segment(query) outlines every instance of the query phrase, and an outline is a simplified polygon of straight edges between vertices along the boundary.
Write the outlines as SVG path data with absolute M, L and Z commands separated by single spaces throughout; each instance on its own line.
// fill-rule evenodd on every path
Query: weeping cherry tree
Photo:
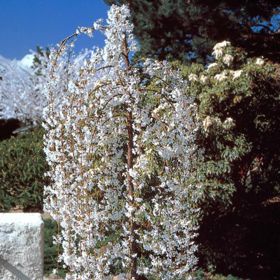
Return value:
M 197 248 L 194 242 L 197 227 L 192 218 L 199 210 L 192 201 L 191 186 L 188 180 L 192 162 L 195 158 L 196 150 L 195 141 L 197 126 L 195 121 L 196 107 L 193 101 L 184 91 L 189 86 L 182 78 L 180 72 L 167 63 L 147 59 L 136 62 L 132 59 L 137 47 L 127 6 L 118 7 L 113 5 L 108 13 L 108 20 L 104 23 L 99 20 L 90 28 L 80 27 L 74 34 L 63 41 L 57 50 L 52 50 L 50 57 L 52 64 L 49 81 L 46 86 L 49 96 L 49 103 L 44 113 L 45 141 L 45 150 L 50 168 L 48 175 L 52 183 L 45 188 L 45 208 L 61 226 L 61 234 L 56 237 L 56 242 L 61 244 L 63 251 L 60 258 L 68 269 L 67 279 L 101 279 L 124 272 L 128 279 L 179 279 L 185 279 L 197 262 L 195 255 Z M 73 57 L 73 46 L 79 34 L 84 33 L 89 35 L 97 31 L 103 32 L 106 38 L 104 47 L 86 51 L 77 58 Z M 62 101 L 55 97 L 62 96 Z

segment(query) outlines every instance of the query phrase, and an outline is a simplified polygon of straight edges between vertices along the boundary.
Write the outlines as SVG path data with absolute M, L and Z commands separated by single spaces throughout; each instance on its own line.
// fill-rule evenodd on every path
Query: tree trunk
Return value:
M 140 278 L 137 274 L 137 247 L 136 240 L 135 231 L 134 212 L 129 219 L 129 230 L 130 234 L 129 247 L 129 254 L 131 261 L 129 269 L 128 278 L 129 280 L 133 279 L 136 280 Z M 133 168 L 133 116 L 131 110 L 127 110 L 127 131 L 128 135 L 127 150 L 127 165 L 129 170 Z M 128 173 L 127 177 L 128 183 L 127 189 L 129 198 L 129 205 L 134 208 L 134 187 L 131 175 Z M 130 67 L 129 57 L 129 53 L 126 36 L 123 42 L 123 54 L 125 61 L 125 63 L 128 70 Z
M 129 223 L 130 238 L 129 243 L 129 253 L 131 260 L 131 262 L 129 270 L 129 279 L 138 279 L 136 271 L 137 271 L 137 259 L 134 254 L 137 254 L 137 248 L 135 240 L 135 224 L 133 220 L 134 216 L 132 212 Z M 132 113 L 128 111 L 127 120 L 128 144 L 127 145 L 127 161 L 128 169 L 132 169 L 133 167 L 133 130 L 132 123 L 133 125 Z M 132 180 L 132 178 L 128 172 L 128 188 L 129 202 L 130 206 L 134 207 L 134 188 Z

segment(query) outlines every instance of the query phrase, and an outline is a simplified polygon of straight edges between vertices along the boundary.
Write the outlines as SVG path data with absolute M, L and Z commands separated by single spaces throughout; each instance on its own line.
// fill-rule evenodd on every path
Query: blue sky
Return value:
M 0 55 L 13 59 L 13 58 L 20 59 L 32 49 L 34 50 L 38 45 L 44 47 L 50 45 L 54 45 L 75 31 L 77 26 L 91 26 L 94 21 L 99 18 L 106 18 L 108 7 L 103 0 L 0 0 Z M 97 34 L 94 38 L 89 39 L 85 37 L 79 40 L 78 49 L 94 45 L 103 46 L 103 37 Z

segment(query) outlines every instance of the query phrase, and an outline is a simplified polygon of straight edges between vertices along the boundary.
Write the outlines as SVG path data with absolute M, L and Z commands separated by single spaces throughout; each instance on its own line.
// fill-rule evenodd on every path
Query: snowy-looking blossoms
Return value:
M 43 50 L 39 53 L 34 53 L 27 55 L 30 62 L 31 58 L 36 57 L 39 62 L 28 65 L 23 64 L 22 61 L 10 60 L 4 58 L 0 56 L 0 119 L 7 119 L 14 118 L 26 123 L 38 125 L 42 122 L 43 112 L 48 103 L 48 93 L 46 85 L 49 81 L 49 76 L 48 74 L 51 70 L 52 65 L 50 63 L 49 57 L 47 52 Z M 72 63 L 72 67 L 76 66 L 78 67 L 81 60 L 83 60 L 85 53 L 77 55 Z M 58 95 L 64 93 L 58 92 L 54 95 L 58 104 L 62 98 Z
M 105 48 L 85 52 L 79 59 L 69 59 L 72 42 L 68 44 L 63 43 L 58 52 L 52 51 L 51 56 L 53 68 L 50 73 L 51 78 L 48 84 L 49 104 L 44 113 L 44 125 L 46 129 L 45 150 L 50 168 L 49 175 L 53 183 L 45 188 L 46 199 L 44 208 L 60 223 L 62 230 L 61 235 L 56 238 L 63 248 L 61 259 L 69 269 L 66 279 L 103 279 L 107 276 L 122 272 L 127 273 L 127 279 L 138 279 L 140 275 L 155 276 L 161 279 L 181 279 L 196 265 L 195 253 L 197 248 L 194 242 L 196 227 L 191 221 L 191 217 L 198 212 L 191 200 L 188 177 L 196 149 L 194 142 L 196 135 L 196 125 L 194 121 L 195 109 L 192 99 L 185 94 L 186 84 L 179 71 L 173 69 L 168 63 L 147 60 L 132 64 L 130 59 L 137 46 L 132 33 L 133 27 L 129 20 L 129 9 L 125 6 L 118 7 L 113 5 L 109 11 L 106 26 L 99 21 L 91 28 L 79 28 L 78 32 L 90 34 L 98 29 L 106 35 Z M 64 97 L 62 101 L 57 100 L 56 95 Z
M 17 61 L 10 61 L 6 59 L 0 57 L 0 118 L 3 119 L 15 118 L 27 122 L 32 122 L 34 123 L 41 119 L 43 109 L 46 105 L 47 100 L 43 94 L 38 90 L 37 85 L 39 84 L 38 78 L 34 73 L 32 69 L 22 67 Z

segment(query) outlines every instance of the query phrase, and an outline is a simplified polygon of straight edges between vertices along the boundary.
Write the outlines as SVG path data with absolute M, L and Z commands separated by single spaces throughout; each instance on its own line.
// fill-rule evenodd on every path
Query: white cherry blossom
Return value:
M 118 266 L 127 275 L 127 279 L 136 279 L 141 275 L 151 276 L 156 275 L 164 280 L 182 278 L 195 267 L 197 260 L 195 255 L 197 248 L 193 241 L 196 235 L 197 225 L 191 222 L 193 214 L 200 210 L 190 206 L 191 188 L 188 181 L 191 162 L 195 157 L 195 141 L 197 128 L 195 120 L 195 107 L 191 98 L 184 93 L 188 85 L 183 79 L 180 72 L 167 63 L 149 59 L 133 64 L 131 60 L 133 54 L 137 49 L 137 43 L 133 36 L 133 26 L 129 20 L 130 16 L 128 7 L 112 5 L 105 25 L 100 21 L 89 28 L 79 28 L 77 33 L 89 33 L 88 30 L 104 32 L 106 38 L 104 48 L 96 48 L 73 58 L 70 56 L 73 41 L 68 42 L 64 41 L 57 51 L 52 50 L 51 57 L 52 66 L 46 86 L 49 96 L 48 105 L 44 112 L 45 142 L 45 151 L 50 168 L 48 175 L 52 183 L 45 187 L 45 208 L 60 224 L 62 231 L 58 239 L 63 249 L 61 258 L 69 270 L 66 279 L 103 279 L 112 274 L 112 267 Z

